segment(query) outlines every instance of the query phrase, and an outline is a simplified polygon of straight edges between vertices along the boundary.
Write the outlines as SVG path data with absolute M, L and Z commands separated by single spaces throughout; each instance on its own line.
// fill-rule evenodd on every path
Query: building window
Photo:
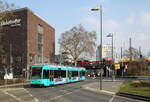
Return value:
M 38 45 L 38 52 L 41 53 L 42 53 L 42 50 L 43 46 L 39 44 Z
M 38 63 L 42 63 L 42 57 L 40 56 L 38 56 Z
M 43 34 L 43 26 L 39 24 L 38 25 L 38 32 L 42 34 Z
M 29 54 L 29 56 L 30 62 L 35 63 L 35 55 L 33 54 Z
M 44 63 L 48 63 L 48 58 L 46 57 L 44 57 Z
M 42 40 L 42 35 L 40 34 L 38 34 L 38 43 L 42 43 L 43 39 Z
M 2 64 L 6 64 L 6 56 L 2 55 L 1 57 L 0 55 L 0 60 Z

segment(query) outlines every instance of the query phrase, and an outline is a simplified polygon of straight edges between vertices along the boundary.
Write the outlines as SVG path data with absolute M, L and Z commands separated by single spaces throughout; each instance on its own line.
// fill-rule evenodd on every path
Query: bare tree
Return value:
M 84 28 L 82 25 L 77 25 L 79 26 L 76 26 L 69 30 L 63 33 L 62 34 L 60 40 L 59 38 L 60 49 L 60 53 L 66 52 L 68 57 L 69 55 L 72 59 L 72 60 L 76 62 L 80 58 L 87 56 L 92 57 L 94 54 L 96 42 L 96 33 L 95 31 L 89 32 L 85 29 Z
M 11 13 L 10 11 L 14 9 L 15 9 L 15 5 L 13 4 L 7 4 L 9 3 L 2 1 L 4 0 L 0 0 L 0 22 L 2 22 L 2 21 L 11 19 L 11 18 L 13 15 L 12 11 Z M 4 53 L 3 47 L 1 43 L 2 37 L 4 34 L 2 33 L 3 29 L 2 25 L 0 23 L 0 58 L 2 58 L 2 56 Z
M 3 32 L 3 27 L 1 22 L 6 21 L 4 20 L 9 20 L 13 17 L 13 13 L 11 12 L 10 11 L 14 9 L 15 9 L 15 5 L 14 4 L 10 4 L 4 1 L 5 0 L 0 0 L 0 66 L 1 68 L 0 69 L 2 69 L 2 65 L 5 69 L 6 67 L 3 66 L 6 65 L 6 63 L 7 57 L 4 49 L 5 47 L 2 43 L 2 39 L 4 35 L 5 37 L 5 34 Z
M 131 58 L 129 57 L 135 58 L 139 58 L 140 56 L 140 51 L 139 53 L 138 49 L 134 48 L 131 48 L 131 52 L 130 54 L 130 50 L 126 50 L 124 51 L 124 55 L 123 56 L 127 58 Z

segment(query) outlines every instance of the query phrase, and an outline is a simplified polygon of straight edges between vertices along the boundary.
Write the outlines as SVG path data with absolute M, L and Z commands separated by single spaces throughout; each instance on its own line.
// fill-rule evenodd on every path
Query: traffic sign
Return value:
M 120 64 L 115 64 L 115 70 L 121 69 L 120 68 Z

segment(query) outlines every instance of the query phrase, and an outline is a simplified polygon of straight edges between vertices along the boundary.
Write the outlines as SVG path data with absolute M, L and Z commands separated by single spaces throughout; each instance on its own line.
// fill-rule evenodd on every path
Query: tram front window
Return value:
M 32 68 L 32 79 L 41 79 L 42 68 L 40 67 L 36 67 Z

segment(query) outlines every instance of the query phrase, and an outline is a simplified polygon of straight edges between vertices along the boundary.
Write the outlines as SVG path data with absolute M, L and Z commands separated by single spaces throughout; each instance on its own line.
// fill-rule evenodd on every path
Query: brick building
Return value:
M 3 28 L 0 34 L 2 35 L 0 38 L 0 46 L 1 44 L 4 51 L 3 56 L 2 54 L 1 59 L 0 63 L 1 67 L 0 68 L 6 67 L 9 69 L 13 68 L 14 75 L 19 73 L 21 73 L 22 69 L 26 69 L 28 70 L 31 65 L 39 63 L 53 63 L 55 58 L 55 29 L 30 10 L 27 8 L 21 8 L 23 9 L 19 9 L 12 11 L 13 13 L 13 17 L 9 20 L 5 20 L 0 23 L 0 24 Z

